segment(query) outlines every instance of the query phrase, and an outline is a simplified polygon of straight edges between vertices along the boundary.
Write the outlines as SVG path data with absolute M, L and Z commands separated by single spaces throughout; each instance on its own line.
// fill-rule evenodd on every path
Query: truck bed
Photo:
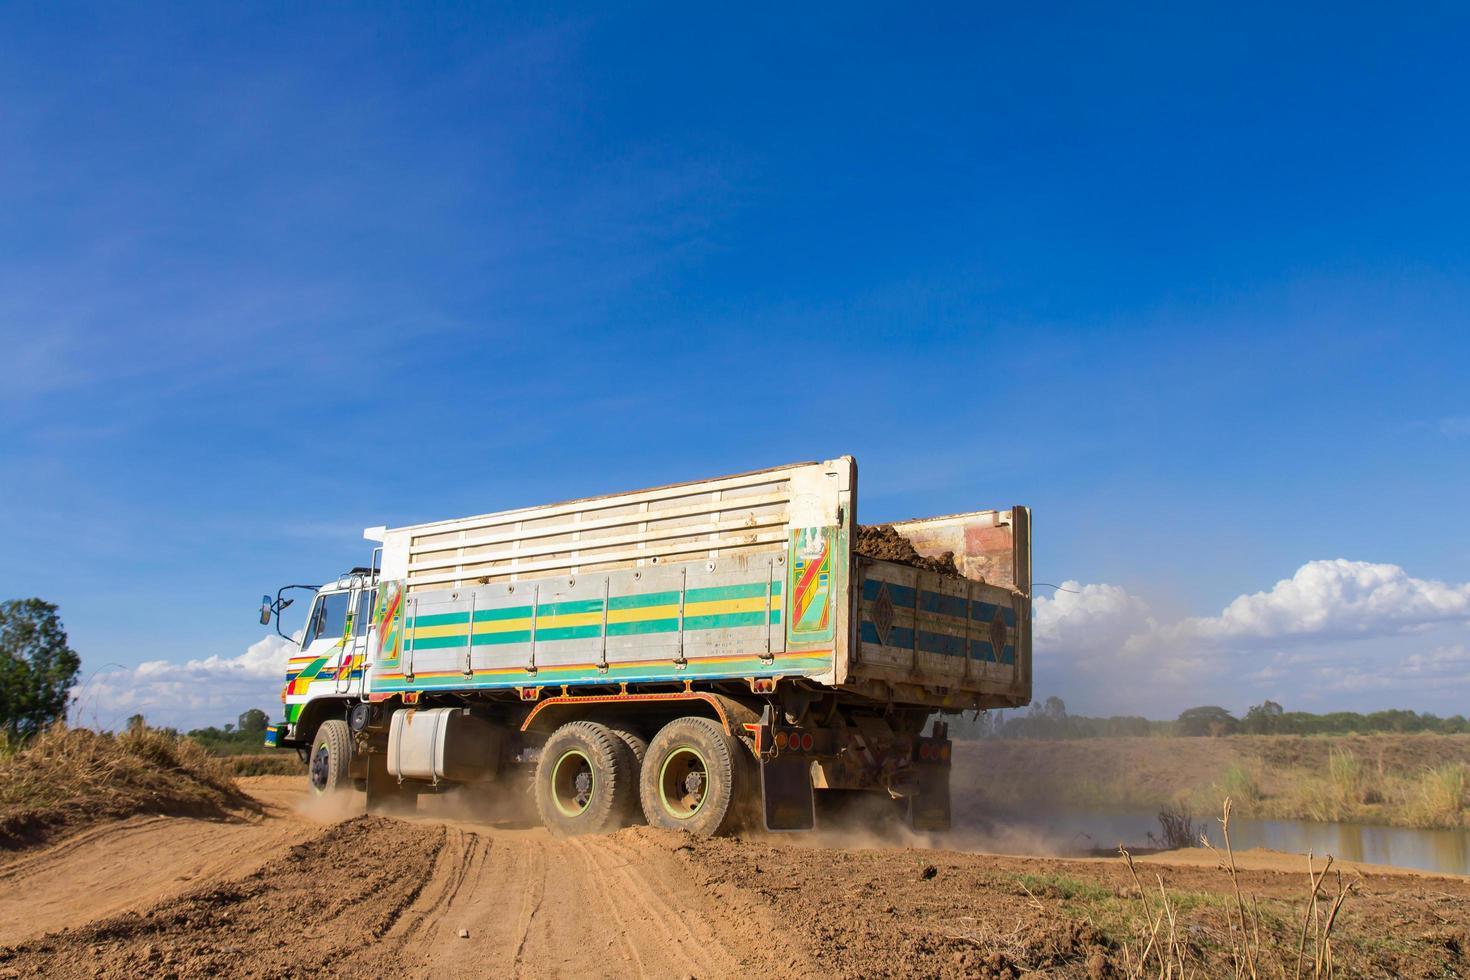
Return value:
M 851 456 L 826 461 L 386 531 L 376 625 L 378 638 L 368 671 L 368 691 L 374 700 L 417 691 L 687 682 L 799 676 L 872 699 L 948 708 L 1024 704 L 1030 697 L 1029 525 L 1024 507 L 895 524 L 922 551 L 952 550 L 971 579 L 853 555 L 857 471 Z M 977 581 L 982 567 L 1003 581 Z

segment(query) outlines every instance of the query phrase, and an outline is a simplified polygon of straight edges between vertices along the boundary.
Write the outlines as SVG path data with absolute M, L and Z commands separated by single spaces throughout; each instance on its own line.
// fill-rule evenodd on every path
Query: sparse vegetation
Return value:
M 1143 882 L 1128 850 L 1120 849 L 1136 890 L 1137 911 L 1128 925 L 1129 937 L 1121 944 L 1122 960 L 1128 977 L 1222 975 L 1223 964 L 1235 978 L 1257 977 L 1327 978 L 1335 975 L 1333 935 L 1343 905 L 1358 883 L 1345 881 L 1339 871 L 1327 888 L 1333 861 L 1329 856 L 1319 871 L 1307 855 L 1307 896 L 1295 919 L 1301 923 L 1299 929 L 1286 929 L 1287 920 L 1274 909 L 1263 908 L 1258 896 L 1244 894 L 1230 839 L 1231 799 L 1222 802 L 1221 832 L 1225 847 L 1220 865 L 1230 883 L 1225 901 L 1206 903 L 1224 909 L 1227 933 L 1223 943 L 1205 934 L 1192 935 L 1182 922 L 1184 903 L 1168 891 L 1161 875 L 1156 874 L 1157 892 Z
M 984 779 L 959 780 L 966 803 L 996 810 L 1018 810 L 1039 804 L 1128 809 L 1178 807 L 1194 813 L 1213 812 L 1227 796 L 1233 800 L 1236 816 L 1255 819 L 1297 819 L 1437 829 L 1470 828 L 1470 735 L 1380 735 L 1360 736 L 1234 736 L 1226 738 L 1126 738 L 1077 741 L 991 740 L 958 745 L 955 765 L 984 773 Z
M 105 819 L 117 819 L 140 813 L 163 813 L 218 817 L 256 804 L 238 789 L 228 769 L 196 743 L 168 732 L 140 727 L 117 734 L 56 726 L 0 759 L 0 848 L 11 849 L 41 842 Z
M 1175 720 L 1155 720 L 1137 716 L 1092 717 L 1069 714 L 1062 699 L 1053 696 L 1034 703 L 1024 711 L 991 711 L 950 719 L 950 731 L 954 738 L 1065 739 L 1128 737 L 1222 737 L 1238 734 L 1261 735 L 1336 735 L 1390 733 L 1470 734 L 1470 720 L 1459 714 L 1444 718 L 1432 714 L 1396 709 L 1368 713 L 1348 712 L 1312 713 L 1287 711 L 1271 700 L 1251 707 L 1239 720 L 1222 706 L 1203 706 L 1187 709 Z

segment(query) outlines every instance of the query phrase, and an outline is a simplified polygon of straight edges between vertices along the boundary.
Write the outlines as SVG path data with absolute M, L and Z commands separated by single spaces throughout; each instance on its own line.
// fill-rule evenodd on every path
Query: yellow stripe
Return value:
M 763 595 L 751 598 L 687 603 L 685 607 L 685 616 L 712 615 L 763 611 L 767 610 L 766 599 Z M 775 604 L 779 609 L 779 600 L 774 596 Z

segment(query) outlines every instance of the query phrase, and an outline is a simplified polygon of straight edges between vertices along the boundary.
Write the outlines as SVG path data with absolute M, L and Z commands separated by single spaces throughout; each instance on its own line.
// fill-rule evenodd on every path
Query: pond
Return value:
M 1231 821 L 1231 842 L 1236 851 L 1260 847 L 1282 852 L 1333 856 L 1337 859 L 1470 876 L 1470 831 L 1429 830 L 1293 820 L 1253 820 L 1234 817 Z M 1064 853 L 1080 853 L 1115 849 L 1119 844 L 1138 849 L 1161 846 L 1157 808 L 1118 810 L 1054 807 L 1015 813 L 996 814 L 981 822 L 975 829 L 995 836 L 1003 848 L 1007 838 Z M 1218 820 L 1195 821 L 1197 830 L 1205 832 L 1213 846 L 1223 846 Z

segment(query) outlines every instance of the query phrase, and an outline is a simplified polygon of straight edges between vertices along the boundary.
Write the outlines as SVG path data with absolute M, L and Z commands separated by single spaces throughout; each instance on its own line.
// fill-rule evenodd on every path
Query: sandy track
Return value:
M 399 972 L 424 976 L 627 976 L 648 977 L 729 976 L 770 966 L 790 967 L 790 959 L 775 964 L 760 945 L 757 926 L 716 903 L 710 893 L 697 885 L 669 847 L 632 835 L 558 842 L 540 830 L 481 832 L 450 825 L 426 886 L 384 939 L 342 965 L 345 972 L 373 973 L 391 961 Z
M 154 817 L 102 827 L 0 866 L 1 947 L 0 976 L 199 977 L 415 976 L 636 977 L 804 976 L 1012 976 L 1030 969 L 1053 975 L 1110 975 L 1134 900 L 1120 863 L 1016 858 L 912 848 L 854 849 L 804 838 L 699 840 L 641 827 L 567 842 L 543 831 L 419 817 L 410 821 L 300 812 L 301 780 L 245 780 L 265 806 L 265 816 L 232 823 Z M 1343 955 L 1352 957 L 1352 972 L 1370 975 L 1464 975 L 1470 880 L 1372 874 L 1344 915 Z M 1221 940 L 1220 872 L 1202 867 L 1149 866 L 1190 902 L 1190 928 L 1212 943 Z M 1263 870 L 1245 875 L 1246 886 L 1290 921 L 1301 876 Z
M 299 813 L 295 805 L 301 800 L 300 780 L 274 777 L 258 780 L 251 791 L 262 804 L 262 814 L 242 815 L 234 820 L 209 820 L 182 817 L 142 816 L 90 828 L 54 846 L 35 852 L 23 852 L 0 866 L 0 944 L 13 944 L 48 931 L 77 926 L 132 909 L 139 909 L 209 883 L 248 874 L 290 847 L 320 832 L 321 825 Z
M 147 816 L 96 829 L 49 849 L 16 859 L 0 870 L 0 907 L 9 928 L 0 943 L 19 944 L 0 953 L 0 976 L 132 976 L 144 972 L 183 977 L 217 975 L 274 977 L 328 973 L 341 976 L 709 977 L 773 971 L 789 976 L 814 972 L 791 945 L 773 941 L 764 909 L 746 907 L 730 890 L 711 889 L 680 855 L 681 837 L 644 831 L 582 840 L 557 840 L 542 829 L 509 829 L 422 818 L 407 821 L 304 812 L 299 784 L 255 780 L 250 787 L 267 806 L 264 818 L 230 823 Z

